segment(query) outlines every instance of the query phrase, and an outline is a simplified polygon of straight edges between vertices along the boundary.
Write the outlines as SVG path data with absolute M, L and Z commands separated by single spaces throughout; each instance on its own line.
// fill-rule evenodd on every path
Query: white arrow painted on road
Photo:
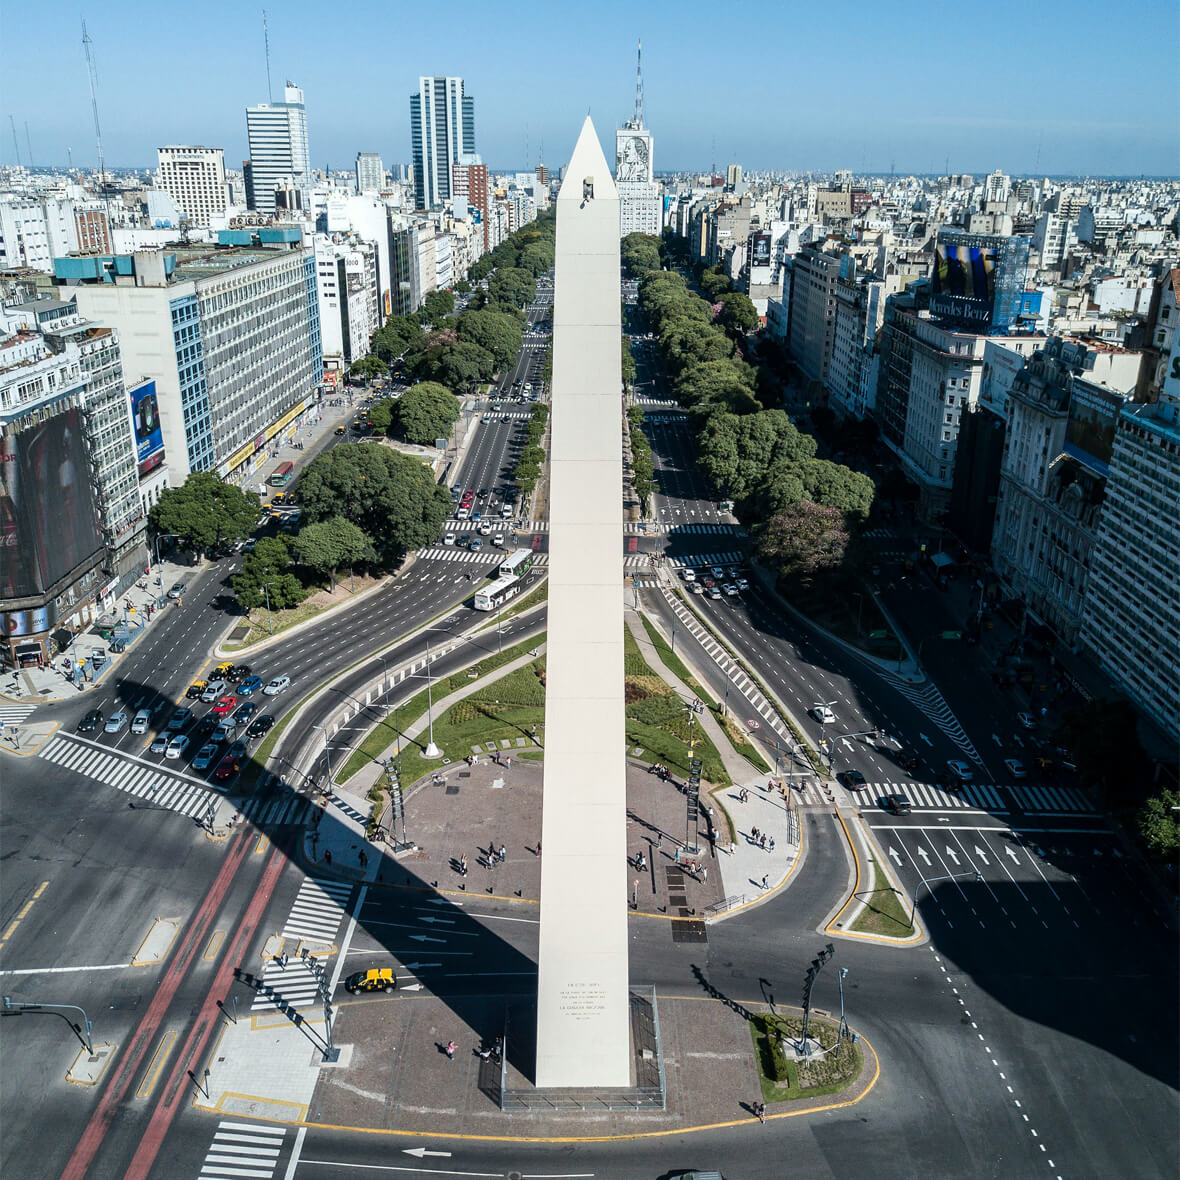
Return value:
M 1000 738 L 994 733 L 990 736 L 996 745 L 1002 747 L 1003 744 Z
M 403 968 L 408 971 L 417 971 L 426 968 L 432 968 L 441 967 L 442 963 L 426 963 L 415 962 L 403 964 Z
M 443 905 L 447 906 L 456 905 L 460 906 L 465 903 L 460 899 L 431 899 L 426 903 L 432 905 Z
M 1010 847 L 1006 847 L 1005 850 L 1006 854 L 1016 863 L 1018 864 L 1019 860 L 1017 855 L 1015 851 Z
M 974 852 L 980 859 L 985 866 L 989 865 L 986 853 L 977 845 L 975 845 Z
M 416 984 L 404 985 L 398 990 L 413 991 L 422 990 L 425 986 L 420 983 L 414 983 Z
M 954 850 L 948 845 L 945 850 L 947 855 L 952 859 L 953 862 L 957 867 L 960 863 L 958 857 Z
M 922 859 L 926 866 L 930 866 L 931 862 L 930 858 L 926 852 L 925 849 L 919 846 L 917 850 L 919 855 Z
M 934 745 L 932 741 L 924 732 L 919 734 L 921 740 L 930 746 Z
M 899 868 L 902 864 L 902 858 L 892 846 L 889 847 L 889 856 L 894 860 Z
M 422 922 L 433 924 L 445 924 L 454 925 L 456 920 L 447 919 L 431 916 L 426 916 L 421 919 Z
M 410 939 L 414 941 L 445 944 L 446 940 L 441 938 L 437 938 L 421 935 L 410 935 Z
M 420 1147 L 412 1149 L 403 1149 L 403 1154 L 409 1154 L 420 1159 L 429 1156 L 450 1158 L 452 1153 L 445 1151 L 436 1151 Z

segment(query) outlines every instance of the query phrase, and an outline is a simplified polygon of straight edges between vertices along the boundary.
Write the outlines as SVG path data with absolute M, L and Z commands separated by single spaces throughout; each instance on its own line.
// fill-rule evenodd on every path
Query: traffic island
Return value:
M 864 1071 L 864 1059 L 859 1036 L 846 1030 L 844 1037 L 839 1035 L 839 1025 L 814 1016 L 807 1021 L 807 1039 L 803 1041 L 804 1014 L 800 1011 L 796 1014 L 762 1014 L 751 1017 L 748 1025 L 754 1048 L 763 1102 L 774 1104 L 804 1102 L 841 1093 L 854 1085 Z

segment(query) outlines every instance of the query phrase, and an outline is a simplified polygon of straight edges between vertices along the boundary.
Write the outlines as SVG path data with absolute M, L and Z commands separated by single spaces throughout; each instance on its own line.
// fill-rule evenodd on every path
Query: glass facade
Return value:
M 180 389 L 186 445 L 190 470 L 209 471 L 215 466 L 212 420 L 202 345 L 202 328 L 197 297 L 190 295 L 170 301 L 173 338 Z

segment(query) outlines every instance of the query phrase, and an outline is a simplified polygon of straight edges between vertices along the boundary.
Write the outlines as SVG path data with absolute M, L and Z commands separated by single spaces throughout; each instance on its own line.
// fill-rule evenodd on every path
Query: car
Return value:
M 273 696 L 278 695 L 290 686 L 291 681 L 289 676 L 283 675 L 272 679 L 263 689 L 264 695 Z
M 451 531 L 444 534 L 442 541 L 443 546 L 455 546 L 455 535 Z
M 848 770 L 837 775 L 838 780 L 849 789 L 862 789 L 867 785 L 865 777 L 860 771 L 854 770 Z
M 722 597 L 722 593 L 720 589 L 714 585 L 708 589 L 708 598 L 715 600 L 720 600 Z
M 145 734 L 150 725 L 151 719 L 151 711 L 147 709 L 140 709 L 136 713 L 131 723 L 131 728 L 130 732 L 134 735 L 140 735 Z
M 470 551 L 477 552 L 483 548 L 483 540 L 479 537 L 475 537 L 470 540 L 468 547 Z
M 723 580 L 727 576 L 723 567 L 715 566 L 711 568 L 710 572 L 713 578 L 719 581 Z
M 708 590 L 715 586 L 715 581 L 710 575 L 703 575 L 700 580 L 705 589 Z
M 749 582 L 747 578 L 743 577 L 739 577 L 736 582 L 736 585 L 739 591 L 744 591 L 749 589 Z
M 234 665 L 226 676 L 226 679 L 236 686 L 242 681 L 248 679 L 252 676 L 252 670 L 249 665 Z
M 390 995 L 397 987 L 397 978 L 392 968 L 384 967 L 365 970 L 356 972 L 346 978 L 344 985 L 346 990 L 352 994 L 380 991 Z
M 470 515 L 470 509 L 466 506 L 461 506 L 455 514 L 455 518 L 460 521 L 468 519 Z
M 236 776 L 240 768 L 238 759 L 227 753 L 217 764 L 214 777 L 219 782 L 227 782 Z
M 948 760 L 947 764 L 947 768 L 953 779 L 959 782 L 968 782 L 972 781 L 974 777 L 974 773 L 968 764 L 961 760 Z
M 243 740 L 237 740 L 232 743 L 227 751 L 227 755 L 231 755 L 240 761 L 247 756 L 247 743 Z
M 115 734 L 119 733 L 128 725 L 129 717 L 126 711 L 118 710 L 108 718 L 104 727 L 105 734 Z
M 737 596 L 739 593 L 738 587 L 733 583 L 726 583 L 723 587 L 723 591 L 726 596 Z
M 1017 713 L 1017 719 L 1021 726 L 1028 730 L 1032 730 L 1036 728 L 1037 724 L 1036 720 L 1031 713 L 1025 712 Z
M 214 705 L 211 711 L 214 716 L 225 717 L 234 710 L 238 703 L 237 697 L 231 694 L 221 697 Z
M 217 723 L 210 739 L 213 743 L 223 744 L 229 741 L 234 735 L 238 727 L 237 721 L 231 716 L 227 716 Z
M 477 509 L 471 513 L 471 518 L 473 522 L 478 522 L 482 520 L 483 514 L 482 510 Z
M 167 724 L 166 729 L 175 733 L 183 729 L 193 717 L 192 709 L 187 707 L 181 707 L 176 709 Z
M 82 733 L 87 733 L 92 732 L 104 724 L 104 716 L 100 710 L 94 709 L 87 712 L 79 722 L 77 728 L 77 732 Z
M 481 424 L 489 424 L 492 420 L 490 416 L 486 414 L 481 417 Z
M 167 593 L 167 597 L 172 600 L 179 600 L 185 592 L 186 588 L 186 583 L 182 582 L 177 582 L 171 586 Z
M 265 714 L 259 716 L 252 721 L 247 730 L 247 737 L 252 738 L 259 738 L 265 736 L 275 724 L 275 718 L 273 715 Z
M 217 726 L 217 719 L 210 713 L 208 713 L 199 720 L 193 730 L 194 736 L 198 739 L 211 733 Z
M 192 760 L 192 768 L 197 771 L 205 771 L 211 766 L 219 751 L 219 745 L 210 741 L 202 746 Z
M 216 679 L 208 682 L 200 697 L 201 701 L 205 703 L 212 703 L 225 693 L 229 686 L 227 681 L 223 679 Z
M 503 548 L 506 543 L 502 534 L 497 534 L 491 537 L 491 545 L 498 547 Z
M 253 674 L 248 676 L 238 685 L 237 690 L 240 695 L 245 696 L 249 696 L 262 687 L 265 682 L 258 676 Z
M 705 587 L 699 582 L 695 581 L 689 584 L 689 588 L 690 592 L 696 595 L 701 595 L 705 593 Z
M 247 724 L 252 720 L 258 709 L 258 703 L 251 701 L 247 701 L 239 706 L 234 715 L 239 724 Z
M 478 528 L 478 531 L 481 536 L 490 536 L 493 530 L 490 523 L 486 522 L 481 522 Z
M 896 815 L 909 815 L 912 810 L 912 802 L 903 794 L 891 794 L 885 796 L 881 802 L 885 810 Z
M 681 571 L 682 579 L 687 583 L 695 582 L 696 578 L 696 575 L 694 570 L 685 566 Z
M 834 713 L 828 705 L 822 704 L 815 704 L 809 710 L 810 715 L 817 721 L 825 725 L 835 723 L 836 717 Z
M 168 746 L 171 740 L 171 735 L 166 732 L 155 735 L 149 747 L 150 752 L 154 754 L 165 754 Z
M 1015 758 L 1004 759 L 1004 765 L 1013 779 L 1022 779 L 1026 777 L 1026 771 L 1022 761 Z
M 345 435 L 346 431 L 345 427 L 339 425 L 334 431 L 335 436 L 341 436 Z
M 206 688 L 208 682 L 203 680 L 197 680 L 192 682 L 186 691 L 186 699 L 199 699 Z

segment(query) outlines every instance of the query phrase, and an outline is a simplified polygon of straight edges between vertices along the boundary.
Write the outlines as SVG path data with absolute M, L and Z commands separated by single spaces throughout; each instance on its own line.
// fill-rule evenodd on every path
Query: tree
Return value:
M 1146 793 L 1141 786 L 1146 777 L 1147 759 L 1138 735 L 1138 716 L 1133 705 L 1125 699 L 1093 699 L 1067 713 L 1053 738 L 1057 744 L 1070 750 L 1082 784 L 1103 792 L 1111 803 L 1123 805 L 1142 801 Z
M 647 272 L 660 270 L 661 264 L 658 239 L 650 235 L 639 233 L 632 233 L 625 236 L 620 244 L 621 262 L 631 277 L 638 277 Z
M 472 289 L 472 285 L 467 279 L 460 279 L 453 284 L 453 290 L 458 294 L 468 294 Z
M 412 456 L 402 454 L 391 448 L 369 444 L 343 444 L 314 459 L 301 478 L 296 493 L 308 523 L 326 521 L 338 515 L 362 528 L 372 540 L 379 559 L 389 564 L 399 561 L 406 551 L 418 548 L 436 539 L 452 508 L 448 491 L 434 482 L 430 468 Z
M 850 523 L 861 524 L 867 519 L 871 510 L 875 489 L 870 478 L 843 465 L 827 460 L 811 458 L 799 463 L 795 469 L 802 481 L 810 499 L 838 509 L 845 514 Z
M 758 543 L 758 552 L 761 559 L 774 567 L 785 580 L 811 581 L 817 574 L 836 569 L 843 561 L 850 538 L 840 510 L 802 499 L 768 521 Z
M 424 298 L 419 311 L 419 318 L 424 322 L 437 325 L 444 319 L 453 313 L 455 305 L 455 298 L 451 290 L 431 290 Z
M 529 271 L 515 267 L 498 269 L 489 280 L 489 296 L 493 299 L 522 308 L 535 299 L 536 289 L 535 277 Z
M 388 370 L 387 365 L 374 354 L 368 354 L 351 363 L 349 370 L 351 375 L 367 380 L 384 375 Z
M 297 577 L 290 572 L 290 554 L 287 543 L 282 537 L 260 538 L 252 552 L 245 556 L 240 570 L 230 581 L 240 605 L 247 611 L 269 604 L 271 609 L 284 609 L 297 605 L 306 597 L 307 591 Z
M 624 337 L 622 341 L 622 381 L 629 385 L 633 383 L 636 375 L 636 366 L 629 341 Z
M 705 404 L 722 408 L 737 414 L 748 414 L 760 411 L 761 407 L 752 391 L 753 373 L 749 368 L 726 361 L 713 361 L 691 366 L 682 373 L 675 384 L 676 396 L 681 405 L 687 408 Z
M 379 434 L 388 434 L 393 420 L 393 410 L 396 403 L 393 399 L 386 398 L 378 401 L 369 408 L 369 419 L 372 423 L 374 431 Z
M 732 282 L 728 275 L 723 272 L 720 267 L 703 270 L 698 281 L 702 293 L 708 302 L 715 302 L 720 295 L 732 290 Z
M 1140 833 L 1153 852 L 1172 858 L 1180 849 L 1180 792 L 1166 788 L 1159 794 L 1148 799 L 1137 815 Z
M 495 359 L 489 351 L 474 342 L 460 340 L 440 351 L 434 366 L 434 379 L 452 390 L 460 390 L 481 381 L 491 381 L 496 371 Z
M 519 268 L 526 271 L 535 278 L 541 275 L 553 267 L 555 259 L 554 243 L 550 241 L 536 241 L 524 247 L 521 251 L 517 264 Z
M 435 382 L 424 382 L 410 387 L 394 405 L 394 420 L 397 428 L 408 442 L 424 445 L 432 445 L 435 439 L 446 437 L 461 413 L 459 402 L 449 390 Z
M 520 323 L 510 316 L 490 310 L 466 311 L 457 321 L 457 331 L 459 339 L 479 345 L 493 356 L 496 370 L 502 371 L 508 368 L 519 353 L 523 337 Z
M 149 514 L 150 523 L 157 534 L 173 534 L 179 536 L 188 548 L 211 549 L 226 541 L 242 539 L 250 535 L 258 521 L 259 497 L 224 481 L 214 473 L 196 472 L 189 475 L 181 487 L 164 489 Z
M 667 321 L 660 335 L 660 347 L 670 375 L 674 378 L 689 366 L 714 361 L 727 361 L 732 357 L 734 349 L 732 341 L 722 332 L 697 320 L 676 318 Z
M 732 338 L 737 338 L 757 329 L 759 325 L 759 317 L 751 300 L 744 293 L 732 292 L 720 295 L 719 301 L 722 305 L 716 320 Z
M 301 564 L 328 576 L 330 593 L 335 590 L 337 569 L 343 565 L 353 566 L 358 563 L 375 560 L 376 556 L 372 543 L 363 530 L 355 524 L 338 515 L 327 520 L 306 525 L 301 529 L 292 546 L 295 556 Z
M 384 325 L 375 332 L 372 339 L 372 351 L 382 360 L 390 362 L 403 354 L 409 345 L 420 338 L 422 332 L 420 324 L 414 318 L 399 316 L 389 316 Z

